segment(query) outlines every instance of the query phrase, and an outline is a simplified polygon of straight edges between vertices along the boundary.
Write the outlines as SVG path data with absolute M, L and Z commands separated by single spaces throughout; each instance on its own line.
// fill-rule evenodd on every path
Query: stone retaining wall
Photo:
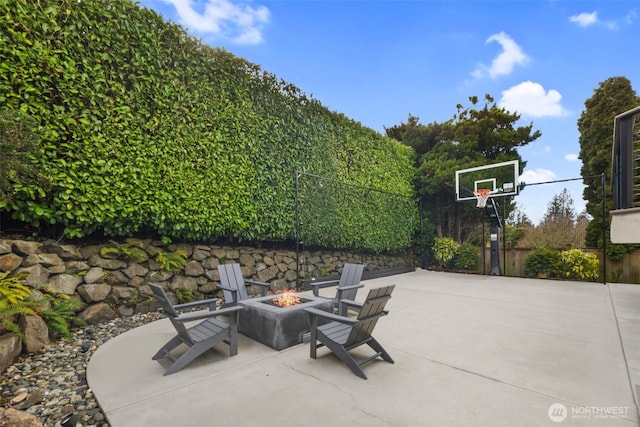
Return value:
M 60 244 L 54 241 L 40 242 L 17 240 L 0 240 L 0 271 L 10 271 L 14 274 L 27 273 L 25 283 L 34 288 L 43 288 L 46 292 L 67 295 L 83 302 L 85 306 L 79 315 L 90 324 L 102 322 L 118 317 L 155 310 L 157 306 L 151 295 L 147 282 L 157 282 L 173 293 L 188 290 L 197 298 L 222 297 L 217 288 L 219 278 L 217 267 L 220 263 L 240 263 L 244 277 L 270 283 L 272 292 L 295 287 L 298 275 L 295 251 L 288 250 L 207 245 L 170 244 L 149 240 L 128 239 L 123 242 L 108 242 L 98 245 L 78 246 Z M 303 254 L 300 280 L 338 274 L 345 262 L 364 263 L 367 271 L 408 266 L 412 263 L 410 256 L 382 256 L 316 251 Z M 187 261 L 184 267 L 173 271 L 166 271 L 158 255 L 181 253 Z

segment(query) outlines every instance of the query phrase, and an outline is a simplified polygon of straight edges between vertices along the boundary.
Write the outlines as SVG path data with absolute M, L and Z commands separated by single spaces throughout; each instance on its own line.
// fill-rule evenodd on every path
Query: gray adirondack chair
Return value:
M 224 303 L 223 307 L 236 305 L 239 300 L 243 300 L 249 298 L 246 287 L 246 284 L 261 286 L 261 296 L 266 296 L 270 285 L 269 283 L 246 279 L 243 277 L 240 265 L 241 264 L 234 263 L 230 264 L 221 264 L 217 266 L 220 278 L 220 284 L 218 287 L 223 290 Z
M 218 310 L 211 310 L 210 300 L 200 301 L 185 304 L 173 305 L 160 285 L 149 283 L 154 296 L 160 303 L 163 311 L 168 317 L 176 330 L 177 335 L 170 340 L 153 356 L 151 360 L 158 360 L 166 357 L 173 361 L 172 365 L 165 371 L 164 375 L 172 374 L 179 371 L 203 353 L 219 343 L 224 341 L 230 346 L 230 356 L 235 356 L 238 351 L 238 324 L 239 312 L 243 307 L 231 307 Z M 210 306 L 210 311 L 181 314 L 182 310 L 195 308 L 199 306 Z M 181 344 L 185 344 L 188 348 L 187 351 L 175 357 L 171 352 Z M 184 323 L 202 320 L 201 322 L 191 327 L 187 327 Z M 218 316 L 226 316 L 227 322 L 217 319 Z
M 389 313 L 383 309 L 390 298 L 395 285 L 391 285 L 371 290 L 362 306 L 357 318 L 343 316 L 322 311 L 315 308 L 304 308 L 310 318 L 311 327 L 310 336 L 310 358 L 317 359 L 317 349 L 325 345 L 337 356 L 359 377 L 367 379 L 362 369 L 363 365 L 379 357 L 390 363 L 394 363 L 393 359 L 377 340 L 373 338 L 372 333 L 380 317 Z M 376 352 L 365 359 L 357 360 L 353 357 L 350 351 L 365 344 Z M 319 318 L 328 319 L 330 323 L 318 325 Z
M 332 286 L 337 286 L 336 290 L 336 294 L 334 298 L 334 307 L 340 315 L 347 315 L 348 309 L 359 311 L 360 304 L 355 302 L 357 290 L 365 285 L 360 284 L 364 268 L 364 264 L 359 264 L 345 263 L 339 280 L 334 280 L 315 282 L 310 283 L 314 296 L 319 296 L 319 289 Z M 340 304 L 341 299 L 352 302 Z

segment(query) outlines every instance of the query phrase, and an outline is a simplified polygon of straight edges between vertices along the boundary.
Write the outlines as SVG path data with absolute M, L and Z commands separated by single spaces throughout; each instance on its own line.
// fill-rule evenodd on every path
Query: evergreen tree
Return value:
M 421 125 L 418 118 L 410 115 L 407 122 L 400 125 L 385 129 L 388 136 L 392 137 L 413 148 L 417 153 L 417 167 L 416 190 L 423 198 L 424 206 L 435 223 L 435 232 L 437 237 L 450 236 L 461 243 L 476 234 L 473 229 L 484 219 L 484 211 L 471 204 L 457 203 L 455 199 L 455 170 L 513 160 L 519 160 L 523 169 L 525 164 L 517 151 L 518 147 L 524 146 L 541 136 L 540 131 L 533 131 L 533 124 L 518 127 L 514 126 L 521 116 L 497 106 L 491 95 L 484 95 L 484 106 L 479 106 L 480 101 L 478 97 L 470 97 L 471 106 L 467 107 L 458 104 L 456 114 L 446 122 Z M 512 207 L 508 206 L 509 213 Z
M 590 98 L 585 101 L 585 108 L 578 121 L 580 150 L 579 157 L 583 163 L 581 171 L 583 176 L 606 175 L 605 184 L 606 204 L 604 208 L 606 214 L 612 207 L 612 197 L 610 185 L 611 175 L 611 167 L 612 133 L 614 117 L 639 105 L 640 99 L 633 89 L 630 81 L 624 77 L 612 77 L 601 83 Z M 602 236 L 602 226 L 609 235 L 609 220 L 607 214 L 603 220 L 602 196 L 603 192 L 601 179 L 590 179 L 585 181 L 586 187 L 583 194 L 586 201 L 586 210 L 594 218 L 587 227 L 586 242 L 587 247 L 603 247 Z

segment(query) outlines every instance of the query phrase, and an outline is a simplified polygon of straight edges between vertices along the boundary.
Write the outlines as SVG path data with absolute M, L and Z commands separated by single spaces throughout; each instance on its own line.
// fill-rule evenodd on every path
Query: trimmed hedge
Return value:
M 19 220 L 38 226 L 48 224 L 63 227 L 65 237 L 77 238 L 99 231 L 106 235 L 125 236 L 140 232 L 154 232 L 173 239 L 249 241 L 294 239 L 295 227 L 294 171 L 300 170 L 393 193 L 412 196 L 413 150 L 322 106 L 295 87 L 222 49 L 212 48 L 189 36 L 180 26 L 164 22 L 159 15 L 128 0 L 61 0 L 54 2 L 8 0 L 0 4 L 0 109 L 21 112 L 36 119 L 44 136 L 34 163 L 48 180 L 45 184 L 14 185 L 11 200 L 0 202 L 0 208 Z M 408 247 L 404 225 L 398 236 L 396 216 L 386 214 L 377 226 L 388 241 L 383 247 L 361 236 L 343 240 L 329 239 L 324 245 L 343 249 L 354 242 L 368 250 Z M 343 200 L 344 221 L 353 225 L 372 214 L 370 206 L 364 206 L 357 200 Z M 345 226 L 346 233 L 359 233 L 357 226 Z

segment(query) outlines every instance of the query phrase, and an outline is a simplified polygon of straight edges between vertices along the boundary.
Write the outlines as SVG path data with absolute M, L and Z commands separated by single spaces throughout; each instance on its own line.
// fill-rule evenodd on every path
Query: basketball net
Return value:
M 477 199 L 477 203 L 476 207 L 482 208 L 486 207 L 486 204 L 488 200 L 491 190 L 487 189 L 477 189 L 479 190 L 474 190 L 473 193 L 476 197 Z

